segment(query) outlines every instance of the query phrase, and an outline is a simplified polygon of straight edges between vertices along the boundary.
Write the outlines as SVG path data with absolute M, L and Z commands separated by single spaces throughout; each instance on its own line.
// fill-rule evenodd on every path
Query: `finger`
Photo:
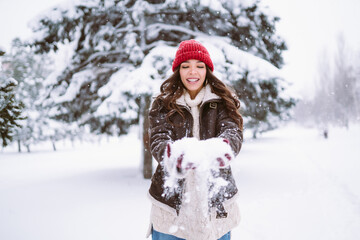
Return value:
M 171 154 L 171 147 L 169 142 L 167 145 L 166 152 L 167 150 L 167 157 L 170 158 Z
M 220 167 L 224 167 L 225 165 L 225 161 L 220 157 L 219 157 L 215 160 L 217 160 Z
M 184 155 L 185 154 L 181 154 L 177 159 L 177 167 L 181 168 L 182 163 Z
M 226 153 L 225 156 L 230 162 L 232 158 L 230 154 Z

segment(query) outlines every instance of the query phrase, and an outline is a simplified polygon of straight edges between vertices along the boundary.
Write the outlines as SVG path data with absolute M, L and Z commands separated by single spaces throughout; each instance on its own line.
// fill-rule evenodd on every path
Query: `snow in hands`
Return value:
M 228 185 L 227 181 L 220 177 L 219 172 L 220 168 L 225 168 L 229 166 L 231 160 L 234 159 L 234 154 L 227 140 L 222 138 L 213 138 L 205 140 L 198 140 L 195 138 L 183 138 L 172 143 L 168 143 L 164 155 L 164 167 L 167 173 L 165 179 L 165 195 L 170 197 L 174 193 L 179 191 L 178 179 L 186 177 L 186 182 L 183 203 L 188 204 L 192 201 L 191 205 L 196 204 L 206 218 L 209 213 L 209 207 L 208 203 L 215 194 Z
M 168 144 L 165 152 L 164 161 L 165 167 L 169 174 L 175 176 L 173 177 L 181 178 L 185 177 L 189 170 L 196 170 L 200 172 L 207 172 L 210 170 L 217 170 L 228 166 L 231 160 L 234 156 L 227 139 L 219 138 L 213 138 L 206 140 L 198 140 L 195 138 L 184 138 Z

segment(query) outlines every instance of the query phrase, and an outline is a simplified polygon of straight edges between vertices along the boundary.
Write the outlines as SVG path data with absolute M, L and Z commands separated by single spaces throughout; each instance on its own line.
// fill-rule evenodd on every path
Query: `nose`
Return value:
M 196 71 L 196 66 L 191 66 L 190 69 L 190 73 L 195 73 Z

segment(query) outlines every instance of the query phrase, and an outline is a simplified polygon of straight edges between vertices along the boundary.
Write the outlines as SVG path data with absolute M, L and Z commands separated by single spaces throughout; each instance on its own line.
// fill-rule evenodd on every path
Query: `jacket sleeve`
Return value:
M 164 151 L 168 142 L 173 142 L 174 137 L 173 126 L 166 121 L 166 116 L 167 112 L 163 106 L 161 100 L 155 100 L 153 103 L 149 112 L 149 119 L 150 125 L 149 129 L 150 143 L 150 147 L 152 155 L 159 163 L 163 160 Z
M 229 140 L 230 145 L 235 155 L 236 156 L 240 151 L 242 145 L 243 139 L 243 132 L 239 127 L 235 121 L 229 116 L 225 108 L 226 107 L 221 107 L 219 110 L 217 118 L 217 122 L 218 136 L 216 137 L 224 138 L 228 140 Z

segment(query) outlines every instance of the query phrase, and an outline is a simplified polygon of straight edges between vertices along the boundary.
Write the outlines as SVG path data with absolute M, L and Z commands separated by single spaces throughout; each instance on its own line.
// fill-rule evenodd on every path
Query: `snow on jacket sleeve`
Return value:
M 154 158 L 160 163 L 163 159 L 164 153 L 168 142 L 173 142 L 174 137 L 173 128 L 171 124 L 166 121 L 166 116 L 167 112 L 159 100 L 155 100 L 153 103 L 149 113 L 150 129 L 149 127 L 150 142 L 150 146 L 151 152 Z
M 243 133 L 242 131 L 236 123 L 228 114 L 225 108 L 221 107 L 219 110 L 217 118 L 217 127 L 218 137 L 227 139 L 228 140 L 233 151 L 235 156 L 239 153 L 242 145 L 243 137 Z

